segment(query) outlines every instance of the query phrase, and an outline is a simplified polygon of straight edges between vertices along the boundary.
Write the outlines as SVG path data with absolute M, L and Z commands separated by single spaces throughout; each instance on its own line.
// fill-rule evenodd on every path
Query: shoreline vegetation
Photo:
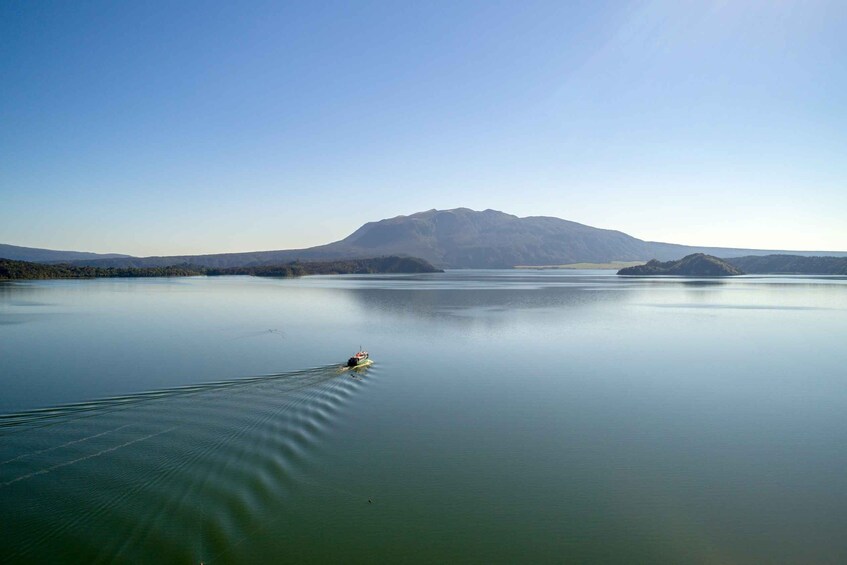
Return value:
M 100 267 L 65 264 L 45 264 L 23 261 L 18 261 L 0 258 L 0 280 L 39 280 L 62 279 L 120 278 L 211 276 L 242 275 L 285 278 L 311 275 L 356 274 L 424 273 L 441 271 L 426 261 L 411 257 L 388 256 L 383 257 L 349 260 L 311 262 L 293 261 L 285 264 L 248 266 L 225 268 L 211 268 L 200 265 L 186 264 L 155 267 Z
M 313 275 L 348 274 L 402 274 L 444 272 L 425 260 L 413 257 L 383 256 L 374 258 L 327 261 L 301 261 L 233 267 L 211 267 L 188 263 L 149 267 L 90 266 L 71 263 L 49 264 L 0 258 L 0 280 L 27 280 L 212 276 L 226 276 L 241 275 L 284 278 Z M 618 270 L 617 275 L 640 276 L 731 276 L 747 274 L 788 275 L 836 275 L 847 276 L 847 257 L 782 255 L 754 256 L 722 259 L 697 252 L 676 261 L 661 262 L 657 260 L 601 263 L 575 263 L 559 265 L 525 265 L 512 267 L 516 269 L 547 270 L 552 269 L 575 269 Z

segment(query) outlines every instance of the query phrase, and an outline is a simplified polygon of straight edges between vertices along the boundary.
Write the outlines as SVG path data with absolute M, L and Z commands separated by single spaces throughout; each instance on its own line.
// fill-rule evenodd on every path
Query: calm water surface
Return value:
M 731 280 L 629 279 L 588 271 L 454 271 L 436 275 L 308 277 L 291 281 L 241 277 L 0 283 L 0 560 L 7 562 L 392 562 L 841 563 L 847 556 L 847 278 L 740 277 Z M 361 345 L 370 351 L 376 364 L 358 372 L 340 372 L 338 365 Z

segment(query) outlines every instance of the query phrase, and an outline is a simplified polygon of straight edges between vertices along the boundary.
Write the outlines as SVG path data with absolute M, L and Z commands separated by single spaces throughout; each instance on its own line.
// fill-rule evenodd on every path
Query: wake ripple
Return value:
M 73 556 L 73 561 L 202 561 L 229 552 L 267 520 L 279 518 L 267 515 L 297 487 L 298 477 L 307 475 L 322 437 L 334 425 L 355 394 L 379 373 L 373 369 L 353 375 L 332 366 L 162 390 L 0 416 L 0 512 L 15 519 L 4 522 L 0 538 L 0 554 L 25 561 L 47 561 L 58 555 Z

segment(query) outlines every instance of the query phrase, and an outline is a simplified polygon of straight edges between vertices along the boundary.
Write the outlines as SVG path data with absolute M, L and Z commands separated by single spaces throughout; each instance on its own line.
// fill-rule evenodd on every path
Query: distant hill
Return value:
M 32 280 L 86 278 L 166 277 L 196 276 L 247 275 L 273 277 L 286 277 L 325 274 L 419 273 L 438 272 L 433 266 L 425 261 L 415 258 L 390 256 L 356 260 L 324 262 L 294 262 L 286 264 L 251 267 L 217 268 L 209 268 L 193 265 L 181 265 L 154 267 L 98 267 L 82 265 L 56 264 L 48 264 L 0 259 L 0 280 Z
M 306 249 L 219 254 L 153 257 L 89 258 L 73 261 L 77 264 L 107 267 L 150 267 L 185 264 L 216 268 L 255 266 L 286 263 L 292 261 L 320 261 L 362 258 L 387 255 L 419 257 L 441 268 L 510 268 L 516 265 L 529 266 L 543 266 L 579 263 L 607 263 L 629 261 L 644 261 L 648 259 L 673 260 L 697 252 L 724 257 L 771 254 L 775 251 L 709 247 L 697 247 L 645 241 L 615 230 L 601 229 L 553 217 L 519 217 L 494 210 L 476 211 L 465 208 L 434 210 L 367 223 L 344 239 L 333 243 Z M 821 255 L 821 252 L 790 252 L 797 255 Z
M 661 262 L 654 259 L 643 265 L 629 267 L 619 270 L 617 275 L 635 275 L 646 276 L 663 275 L 686 276 L 730 276 L 744 274 L 741 270 L 723 260 L 716 257 L 700 253 L 696 253 L 675 261 Z
M 727 262 L 749 274 L 807 274 L 830 275 L 847 275 L 847 257 L 816 256 L 806 257 L 795 255 L 766 255 L 764 256 L 749 256 L 730 258 L 726 259 Z
M 618 231 L 600 229 L 552 217 L 536 217 L 522 218 L 492 210 L 479 212 L 461 208 L 443 211 L 435 210 L 368 223 L 340 242 L 324 247 L 356 253 L 403 253 L 422 257 L 438 265 L 455 268 L 509 268 L 516 265 L 550 265 L 582 262 L 607 262 L 617 260 L 634 260 L 643 258 L 650 248 L 649 244 Z
M 25 247 L 4 244 L 0 244 L 0 257 L 12 260 L 39 262 L 62 262 L 84 260 L 91 260 L 117 258 L 128 258 L 128 255 L 116 254 L 103 254 L 73 251 L 65 251 Z

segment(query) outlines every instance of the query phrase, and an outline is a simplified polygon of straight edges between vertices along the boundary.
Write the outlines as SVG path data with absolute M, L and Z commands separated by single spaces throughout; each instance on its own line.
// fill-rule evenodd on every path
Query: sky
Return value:
M 494 209 L 521 216 L 554 216 L 655 241 L 768 249 L 847 250 L 847 1 L 579 1 L 289 2 L 61 2 L 4 0 L 0 5 L 0 243 L 56 249 L 158 255 L 301 248 L 341 239 L 366 222 L 436 208 Z

